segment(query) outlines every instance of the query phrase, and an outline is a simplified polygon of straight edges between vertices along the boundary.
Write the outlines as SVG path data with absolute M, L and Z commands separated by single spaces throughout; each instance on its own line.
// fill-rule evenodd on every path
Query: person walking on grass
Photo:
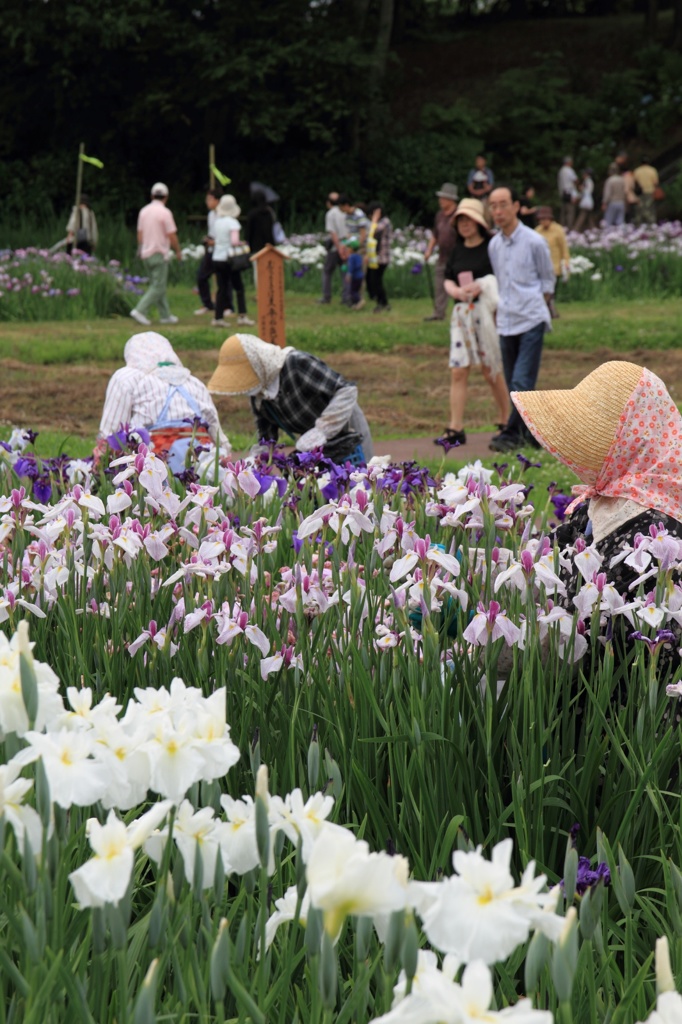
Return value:
M 499 232 L 490 242 L 488 252 L 499 290 L 497 321 L 505 378 L 509 392 L 528 391 L 535 388 L 540 365 L 545 331 L 551 326 L 548 302 L 555 290 L 555 277 L 547 244 L 539 234 L 521 223 L 519 217 L 520 204 L 514 190 L 508 186 L 496 187 L 490 196 L 490 211 Z M 513 408 L 510 416 L 502 431 L 491 440 L 490 450 L 508 452 L 534 442 L 517 409 Z
M 594 186 L 593 173 L 591 168 L 584 168 L 581 173 L 580 194 L 578 216 L 574 224 L 573 230 L 578 233 L 593 226 L 594 214 Z
M 364 257 L 369 222 L 361 207 L 346 196 L 341 195 L 339 199 L 339 206 L 345 218 L 345 240 L 357 239 L 359 253 Z M 362 295 L 362 285 L 360 285 L 360 293 L 358 298 L 357 292 L 351 293 L 350 279 L 348 273 L 344 273 L 343 282 L 342 303 L 354 309 L 360 309 L 365 304 Z
M 609 166 L 609 176 L 605 183 L 602 198 L 602 209 L 604 213 L 604 222 L 606 226 L 619 226 L 625 223 L 626 201 L 626 189 L 621 169 L 618 163 L 614 162 Z
M 573 156 L 567 155 L 564 159 L 562 166 L 558 172 L 557 185 L 561 203 L 561 213 L 560 217 L 561 225 L 569 230 L 572 228 L 575 215 L 575 203 L 578 195 L 577 186 L 578 177 L 573 166 Z
M 384 283 L 384 275 L 390 262 L 390 250 L 392 227 L 390 219 L 384 215 L 382 205 L 379 201 L 371 202 L 368 208 L 368 214 L 370 218 L 367 240 L 367 267 L 366 280 L 368 296 L 376 303 L 373 312 L 378 313 L 390 310 Z
M 495 325 L 498 291 L 488 253 L 490 238 L 483 203 L 475 199 L 463 199 L 457 208 L 456 227 L 460 239 L 451 254 L 445 270 L 445 291 L 455 302 L 451 320 L 450 367 L 450 417 L 448 429 L 434 443 L 446 446 L 465 444 L 464 418 L 469 372 L 472 366 L 479 367 L 491 389 L 497 408 L 497 416 L 502 430 L 508 419 L 510 410 L 509 396 L 504 377 L 499 339 Z
M 214 237 L 214 229 L 216 217 L 216 209 L 223 192 L 218 189 L 210 189 L 206 194 L 205 200 L 207 211 L 207 234 L 204 240 L 205 251 L 201 261 L 197 275 L 197 285 L 202 304 L 200 308 L 195 311 L 195 315 L 202 315 L 214 310 L 214 303 L 211 295 L 210 280 L 214 273 L 212 264 Z
M 335 271 L 340 268 L 343 262 L 342 241 L 346 234 L 346 218 L 340 207 L 342 197 L 336 192 L 329 192 L 326 203 L 327 208 L 325 216 L 325 232 L 326 236 L 324 244 L 327 251 L 323 266 L 322 277 L 322 296 L 317 300 L 318 304 L 330 304 L 332 293 L 332 279 Z M 343 281 L 343 274 L 341 270 L 341 276 Z
M 539 223 L 535 230 L 544 239 L 548 246 L 555 276 L 555 290 L 548 303 L 552 319 L 560 318 L 555 303 L 559 280 L 567 282 L 570 272 L 570 253 L 564 228 L 554 220 L 552 207 L 546 206 L 540 206 L 537 214 Z
M 637 224 L 656 224 L 655 192 L 659 185 L 659 176 L 656 168 L 652 165 L 647 157 L 643 157 L 642 162 L 635 170 L 633 175 L 636 190 L 639 195 L 639 202 L 636 216 Z
M 168 263 L 171 247 L 175 251 L 178 261 L 182 260 L 176 225 L 172 213 L 167 207 L 169 192 L 168 188 L 164 183 L 158 182 L 151 188 L 151 202 L 140 210 L 137 226 L 137 237 L 139 254 L 143 262 L 149 281 L 148 289 L 131 312 L 130 316 L 142 325 L 148 326 L 151 322 L 146 314 L 156 304 L 162 324 L 176 324 L 179 318 L 171 314 L 167 299 Z
M 439 210 L 435 218 L 432 236 L 424 253 L 425 265 L 437 247 L 438 257 L 434 275 L 434 303 L 433 312 L 425 321 L 441 321 L 445 319 L 448 298 L 444 286 L 446 264 L 457 242 L 457 233 L 454 223 L 459 197 L 456 185 L 447 181 L 436 194 L 439 202 Z
M 233 195 L 226 195 L 221 197 L 216 210 L 216 219 L 214 229 L 213 267 L 218 283 L 215 313 L 211 326 L 222 327 L 227 326 L 224 316 L 233 314 L 228 305 L 230 287 L 236 293 L 238 312 L 238 325 L 253 325 L 254 321 L 247 316 L 245 293 L 241 271 L 234 269 L 230 261 L 240 241 L 240 224 L 238 218 L 242 212 Z

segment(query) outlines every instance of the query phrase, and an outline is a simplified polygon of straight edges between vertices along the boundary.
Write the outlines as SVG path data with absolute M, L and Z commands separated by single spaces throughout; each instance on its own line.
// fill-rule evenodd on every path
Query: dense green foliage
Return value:
M 672 143 L 682 103 L 679 86 L 682 57 L 674 47 L 673 21 L 665 10 L 644 47 L 642 5 L 588 2 L 541 5 L 529 0 L 480 4 L 426 0 L 353 0 L 312 4 L 305 0 L 255 0 L 251 3 L 125 0 L 105 9 L 93 0 L 56 3 L 7 0 L 0 42 L 0 186 L 7 214 L 62 212 L 70 206 L 79 141 L 106 163 L 103 172 L 87 169 L 85 185 L 95 193 L 99 207 L 123 210 L 130 219 L 153 179 L 171 182 L 178 211 L 206 184 L 208 143 L 216 143 L 218 166 L 232 177 L 235 190 L 243 196 L 252 177 L 271 180 L 283 197 L 282 212 L 287 223 L 301 227 L 319 213 L 319 196 L 330 187 L 344 187 L 366 198 L 380 193 L 394 210 L 422 218 L 432 207 L 433 183 L 449 178 L 462 183 L 477 148 L 487 146 L 496 174 L 551 187 L 556 163 L 568 147 L 602 173 L 617 146 L 652 147 L 657 154 Z M 598 75 L 589 56 L 599 50 Z M 545 20 L 556 14 L 568 19 L 558 23 Z

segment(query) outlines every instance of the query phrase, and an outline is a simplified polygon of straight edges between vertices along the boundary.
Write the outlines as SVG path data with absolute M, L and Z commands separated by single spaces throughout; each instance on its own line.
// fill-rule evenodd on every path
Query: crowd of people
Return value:
M 601 209 L 605 226 L 618 226 L 624 223 L 651 224 L 656 223 L 656 202 L 664 198 L 660 185 L 658 173 L 648 156 L 644 156 L 635 168 L 631 170 L 628 154 L 622 151 L 609 166 L 601 197 Z M 579 232 L 594 226 L 598 219 L 593 172 L 589 167 L 583 168 L 579 177 L 574 167 L 573 157 L 567 154 L 557 175 L 557 188 L 561 201 L 561 223 L 565 227 Z
M 325 245 L 327 252 L 323 267 L 321 304 L 331 304 L 333 279 L 337 269 L 341 277 L 341 303 L 357 312 L 365 306 L 364 291 L 375 304 L 374 313 L 380 313 L 391 310 L 384 284 L 384 274 L 389 264 L 392 229 L 391 221 L 384 213 L 381 202 L 376 201 L 363 206 L 354 203 L 348 196 L 332 191 L 327 196 L 325 219 Z
M 466 181 L 467 196 L 460 198 L 456 184 L 446 181 L 435 193 L 439 205 L 424 257 L 427 267 L 434 252 L 433 309 L 426 321 L 444 321 L 451 299 L 449 424 L 435 442 L 446 447 L 466 444 L 465 409 L 470 369 L 479 366 L 489 386 L 496 406 L 498 432 L 489 444 L 493 451 L 507 452 L 536 442 L 510 398 L 510 393 L 532 391 L 538 378 L 545 334 L 557 316 L 557 288 L 571 273 L 566 229 L 584 230 L 594 224 L 597 205 L 593 172 L 585 167 L 579 177 L 567 155 L 557 175 L 558 221 L 551 205 L 538 203 L 534 186 L 527 186 L 519 196 L 511 185 L 497 183 L 484 154 L 478 154 Z M 357 390 L 318 359 L 289 349 L 266 355 L 263 341 L 236 334 L 221 349 L 221 379 L 225 379 L 225 367 L 241 360 L 243 376 L 248 362 L 261 384 L 250 378 L 248 387 L 224 393 L 250 393 L 258 429 L 268 438 L 280 428 L 316 446 L 334 439 L 340 425 L 365 452 L 372 446 L 369 431 L 357 404 Z M 249 265 L 249 255 L 276 241 L 277 217 L 262 191 L 252 190 L 252 208 L 244 219 L 235 197 L 212 188 L 206 193 L 207 227 L 197 284 L 202 304 L 195 315 L 212 314 L 211 325 L 225 329 L 236 305 L 238 326 L 250 326 L 242 274 Z M 339 271 L 342 304 L 355 311 L 364 308 L 366 296 L 374 302 L 374 313 L 390 311 L 384 276 L 391 259 L 392 224 L 380 201 L 359 205 L 347 195 L 333 191 L 327 195 L 321 304 L 331 304 L 335 274 Z M 168 260 L 171 249 L 182 260 L 175 221 L 168 205 L 169 187 L 157 181 L 138 217 L 136 240 L 150 284 L 130 314 L 140 325 L 150 326 L 149 311 L 156 305 L 161 325 L 177 323 L 167 302 Z M 660 189 L 656 168 L 645 158 L 631 172 L 626 153 L 620 153 L 610 166 L 600 200 L 605 225 L 618 225 L 630 220 L 654 222 Z M 166 401 L 164 387 L 155 387 L 154 416 L 146 406 L 146 420 L 164 428 L 172 406 L 183 405 L 184 414 L 200 415 L 187 384 L 176 384 L 176 370 L 155 375 L 168 384 Z M 67 224 L 67 243 L 92 254 L 97 243 L 97 221 L 85 195 Z M 276 397 L 283 379 L 296 408 L 277 408 Z M 135 344 L 126 371 L 140 369 Z M 120 402 L 115 383 L 107 403 Z M 217 281 L 214 299 L 210 279 Z M 304 406 L 315 411 L 311 421 Z

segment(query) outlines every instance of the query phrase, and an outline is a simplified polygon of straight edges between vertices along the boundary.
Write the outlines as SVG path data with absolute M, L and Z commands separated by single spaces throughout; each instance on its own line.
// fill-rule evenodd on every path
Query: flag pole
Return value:
M 215 187 L 215 175 L 213 169 L 215 165 L 215 144 L 209 144 L 209 186 L 212 191 Z
M 83 167 L 83 162 L 82 157 L 85 152 L 85 144 L 81 143 L 79 148 L 78 165 L 77 173 L 76 192 L 75 207 L 77 211 L 79 207 L 82 189 Z

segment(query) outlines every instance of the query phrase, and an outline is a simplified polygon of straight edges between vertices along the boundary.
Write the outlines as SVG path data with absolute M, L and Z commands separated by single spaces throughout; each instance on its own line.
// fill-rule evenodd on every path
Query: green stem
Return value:
M 118 950 L 117 956 L 119 979 L 119 1024 L 128 1024 L 129 1012 L 128 978 L 127 949 Z

